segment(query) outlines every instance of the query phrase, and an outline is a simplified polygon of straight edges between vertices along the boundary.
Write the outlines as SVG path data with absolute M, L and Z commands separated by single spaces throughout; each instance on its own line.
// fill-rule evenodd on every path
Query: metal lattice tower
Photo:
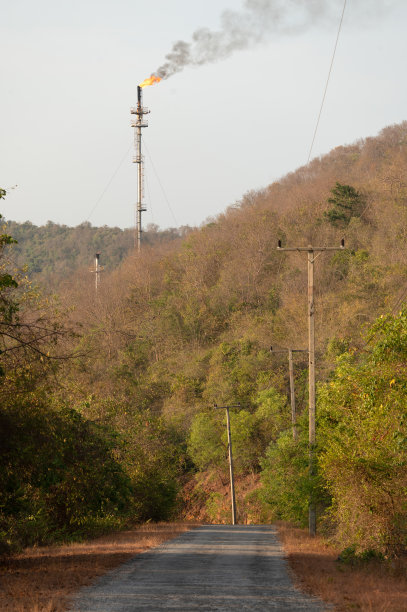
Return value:
M 147 119 L 143 117 L 151 112 L 147 108 L 143 107 L 142 100 L 142 88 L 138 85 L 138 102 L 137 107 L 131 108 L 131 114 L 136 115 L 136 119 L 132 120 L 131 126 L 135 128 L 134 138 L 136 154 L 133 158 L 133 162 L 138 164 L 138 194 L 135 215 L 135 246 L 140 252 L 141 246 L 142 224 L 142 212 L 147 210 L 143 206 L 144 184 L 143 185 L 144 177 L 143 172 L 144 158 L 142 155 L 142 128 L 148 127 Z

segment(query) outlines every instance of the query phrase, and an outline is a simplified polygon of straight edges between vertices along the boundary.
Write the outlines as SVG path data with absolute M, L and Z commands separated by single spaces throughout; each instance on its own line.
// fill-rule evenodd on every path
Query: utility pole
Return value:
M 90 270 L 91 272 L 95 274 L 95 292 L 97 296 L 98 292 L 98 291 L 100 283 L 100 277 L 101 271 L 102 273 L 104 269 L 100 264 L 100 254 L 98 251 L 95 255 L 95 268 Z
M 293 351 L 292 349 L 288 349 L 289 368 L 290 390 L 291 410 L 292 430 L 293 436 L 293 440 L 296 441 L 298 437 L 296 425 L 296 412 L 295 399 L 294 380 L 293 365 L 293 361 L 292 357 Z
M 296 413 L 295 390 L 294 382 L 293 361 L 293 352 L 308 352 L 308 349 L 294 349 L 290 348 L 286 349 L 279 349 L 275 350 L 271 345 L 270 352 L 275 353 L 283 353 L 288 351 L 289 370 L 290 392 L 291 414 L 293 440 L 297 442 L 298 434 L 296 424 Z
M 344 239 L 342 239 L 340 247 L 316 247 L 309 245 L 306 247 L 283 248 L 279 239 L 277 249 L 281 251 L 307 252 L 308 269 L 308 342 L 309 346 L 308 350 L 309 360 L 309 473 L 311 477 L 315 475 L 315 466 L 316 422 L 315 374 L 315 318 L 314 295 L 314 263 L 316 259 L 322 252 L 329 251 L 336 251 L 344 249 Z M 316 507 L 314 501 L 310 498 L 309 507 L 309 532 L 311 536 L 316 536 Z
M 230 419 L 229 408 L 240 407 L 240 404 L 235 405 L 223 406 L 218 406 L 214 404 L 214 409 L 226 409 L 227 425 L 228 447 L 229 464 L 230 474 L 231 500 L 232 524 L 235 525 L 237 521 L 236 520 L 236 505 L 235 494 L 234 481 L 233 462 L 232 445 L 230 423 Z

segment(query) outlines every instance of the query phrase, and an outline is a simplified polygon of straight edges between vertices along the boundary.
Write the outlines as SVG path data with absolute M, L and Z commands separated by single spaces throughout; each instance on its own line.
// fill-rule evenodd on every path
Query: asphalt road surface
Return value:
M 328 608 L 321 601 L 302 593 L 293 586 L 284 556 L 273 526 L 253 526 L 210 525 L 196 528 L 156 548 L 141 554 L 100 578 L 91 586 L 82 589 L 72 601 L 70 609 L 76 612 L 124 612 L 173 610 L 180 611 L 263 611 L 272 610 L 321 612 Z

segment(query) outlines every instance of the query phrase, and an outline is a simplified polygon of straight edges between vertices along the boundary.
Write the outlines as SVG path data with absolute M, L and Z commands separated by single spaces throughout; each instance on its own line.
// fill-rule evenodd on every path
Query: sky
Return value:
M 225 10 L 235 24 L 250 23 L 244 42 L 204 58 L 199 65 L 189 65 L 156 85 L 144 89 L 144 105 L 149 108 L 149 127 L 143 130 L 145 165 L 145 202 L 144 225 L 153 223 L 162 228 L 201 224 L 238 202 L 247 191 L 260 189 L 306 163 L 330 65 L 344 0 L 246 0 L 189 0 L 0 0 L 1 79 L 0 110 L 0 186 L 9 192 L 0 205 L 0 213 L 8 219 L 43 224 L 49 221 L 74 226 L 89 220 L 95 226 L 133 227 L 137 192 L 137 166 L 133 163 L 134 137 L 129 109 L 137 103 L 137 85 L 162 65 L 176 40 L 191 41 L 195 31 L 204 27 L 213 33 L 225 31 Z M 312 157 L 377 133 L 386 126 L 407 119 L 407 84 L 405 79 L 407 4 L 404 0 L 347 0 L 343 23 Z M 268 20 L 246 20 L 252 6 L 268 11 Z

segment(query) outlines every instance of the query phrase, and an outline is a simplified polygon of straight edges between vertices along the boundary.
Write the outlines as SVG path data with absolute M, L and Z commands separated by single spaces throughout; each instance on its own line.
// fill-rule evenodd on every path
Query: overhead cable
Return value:
M 344 0 L 344 3 L 338 30 L 334 48 L 329 70 L 326 82 L 323 96 L 317 120 L 309 152 L 307 162 L 307 166 L 310 160 L 314 144 L 320 121 L 329 83 L 335 57 L 339 39 L 342 27 L 346 6 L 348 0 Z

